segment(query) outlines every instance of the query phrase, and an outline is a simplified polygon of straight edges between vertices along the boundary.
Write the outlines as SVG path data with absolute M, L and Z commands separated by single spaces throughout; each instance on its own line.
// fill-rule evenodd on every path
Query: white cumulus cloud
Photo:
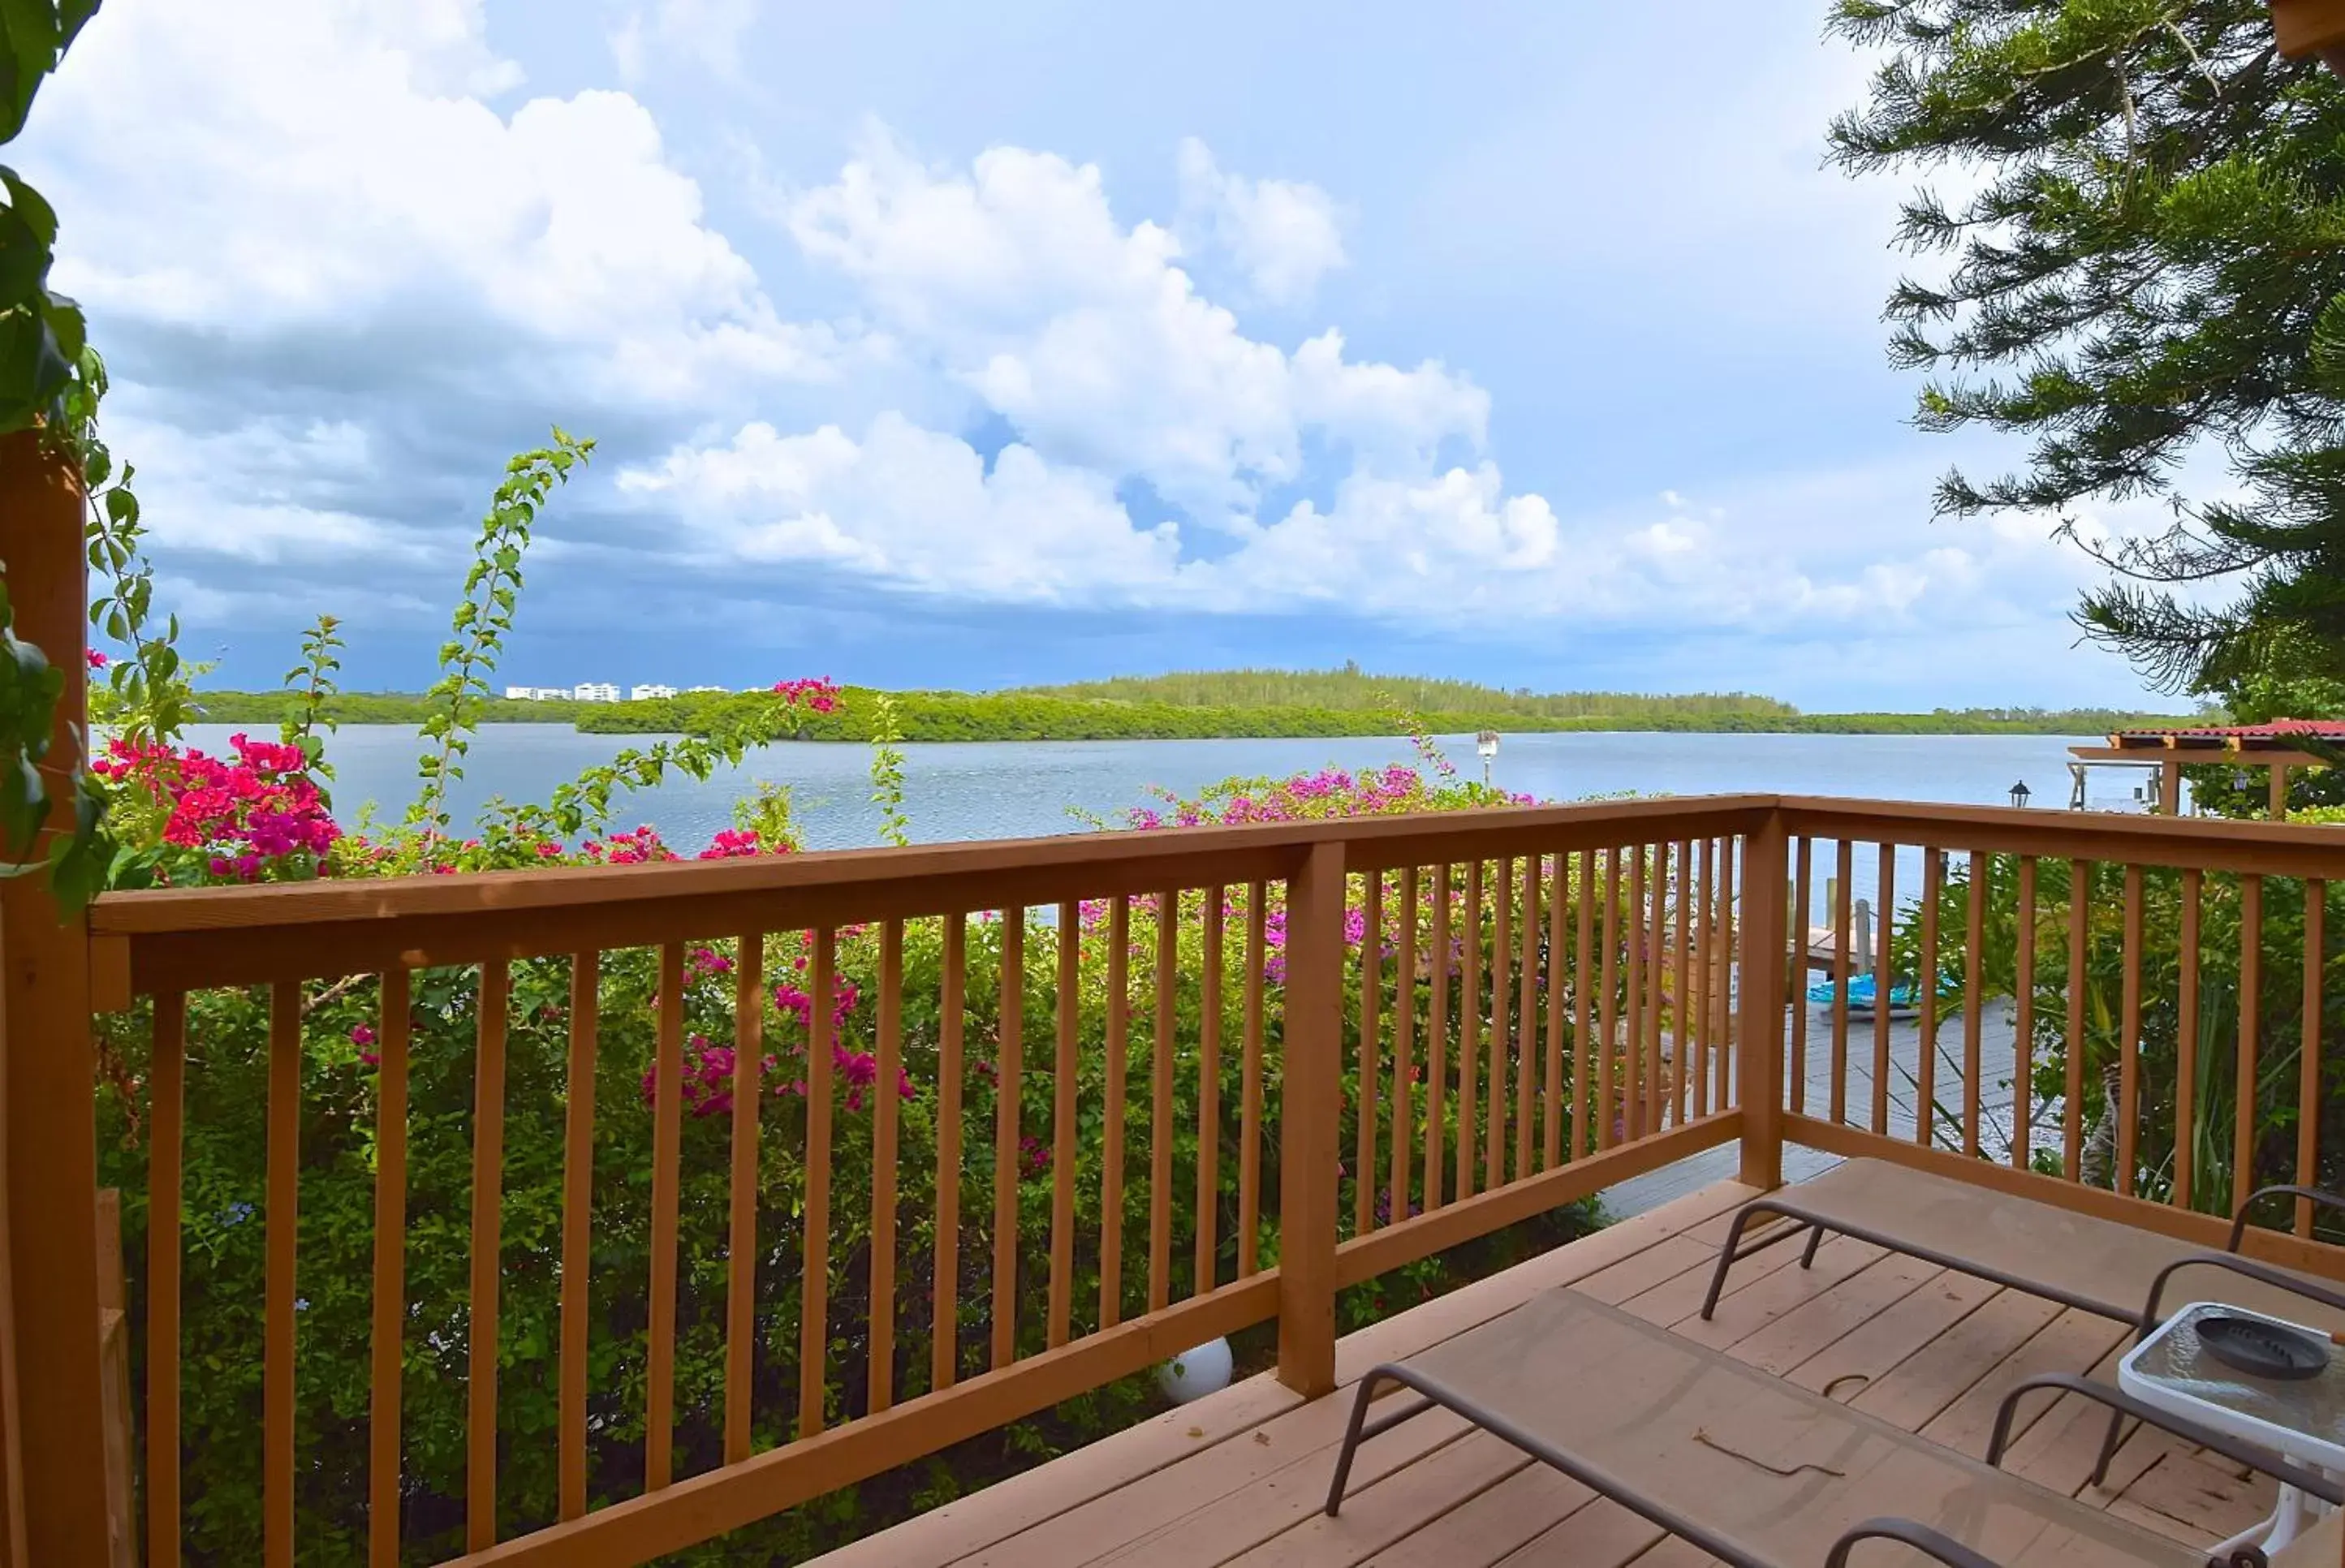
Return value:
M 1335 201 L 1324 190 L 1311 183 L 1268 178 L 1255 179 L 1223 171 L 1203 141 L 1189 137 L 1178 150 L 1178 170 L 1184 208 L 1204 225 L 1241 270 L 1256 295 L 1270 304 L 1291 305 L 1308 300 L 1324 274 L 1347 264 L 1342 221 Z

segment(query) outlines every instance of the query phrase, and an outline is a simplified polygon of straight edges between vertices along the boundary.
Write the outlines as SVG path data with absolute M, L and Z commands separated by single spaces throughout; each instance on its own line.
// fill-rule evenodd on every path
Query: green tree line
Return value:
M 1386 736 L 1400 733 L 1394 707 L 1348 707 L 1331 704 L 1121 700 L 1014 691 L 996 693 L 917 692 L 888 693 L 895 707 L 896 739 L 907 742 L 1036 741 Z M 2175 716 L 2103 710 L 1970 709 L 1918 713 L 1802 713 L 1780 703 L 1762 710 L 1669 708 L 1666 703 L 1699 703 L 1711 699 L 1646 697 L 1643 711 L 1544 713 L 1504 706 L 1405 708 L 1426 713 L 1435 729 L 1454 733 L 1487 728 L 1508 732 L 1667 732 L 1957 734 L 1996 733 L 2096 734 L 2124 727 L 2175 723 Z M 482 723 L 567 723 L 584 733 L 617 734 L 708 734 L 759 702 L 756 693 L 704 693 L 621 703 L 484 700 L 479 705 Z M 796 713 L 792 740 L 874 742 L 878 690 L 848 686 L 834 713 Z M 335 693 L 321 702 L 320 715 L 341 723 L 420 724 L 431 710 L 421 694 Z M 217 691 L 199 693 L 200 717 L 210 722 L 274 725 L 287 720 L 299 702 L 292 693 Z

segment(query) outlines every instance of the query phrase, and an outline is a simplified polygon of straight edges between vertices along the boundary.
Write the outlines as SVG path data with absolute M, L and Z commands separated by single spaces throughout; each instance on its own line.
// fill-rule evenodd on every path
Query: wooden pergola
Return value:
M 2294 769 L 2328 767 L 2326 759 L 2300 748 L 2302 736 L 2345 744 L 2345 722 L 2283 719 L 2256 725 L 2212 725 L 2125 731 L 2109 733 L 2104 744 L 2071 746 L 2072 768 L 2081 780 L 2083 767 L 2096 763 L 2154 767 L 2157 774 L 2157 809 L 2166 815 L 2179 814 L 2181 768 L 2194 764 L 2267 770 L 2269 814 L 2275 821 L 2285 816 L 2289 776 Z M 2081 790 L 2073 804 L 2081 808 Z

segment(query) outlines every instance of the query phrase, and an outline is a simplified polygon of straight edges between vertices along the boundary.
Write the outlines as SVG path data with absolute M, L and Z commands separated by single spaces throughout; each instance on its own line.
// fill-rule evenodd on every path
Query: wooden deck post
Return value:
M 1278 1374 L 1280 1381 L 1307 1399 L 1325 1395 L 1335 1389 L 1336 1261 L 1345 868 L 1341 843 L 1316 843 L 1288 884 L 1283 1083 L 1281 1103 Z
M 1737 1094 L 1741 1118 L 1740 1181 L 1762 1189 L 1782 1186 L 1785 1001 L 1784 966 L 1777 960 L 1789 938 L 1782 925 L 1785 905 L 1778 892 L 1788 879 L 1788 835 L 1780 814 L 1771 813 L 1763 824 L 1744 836 L 1742 917 L 1737 984 L 1739 1046 Z
M 86 920 L 61 915 L 44 874 L 0 878 L 0 1003 L 5 1008 L 5 1126 L 9 1260 L 17 1415 L 27 1423 L 20 1453 L 26 1543 L 34 1564 L 103 1564 L 119 1560 L 109 1532 L 101 1371 L 93 1049 Z M 70 831 L 86 709 L 84 643 L 86 602 L 81 493 L 76 475 L 29 430 L 0 437 L 0 548 L 19 637 L 42 648 L 66 678 L 44 774 L 51 804 L 49 824 L 30 853 L 38 860 L 54 833 Z

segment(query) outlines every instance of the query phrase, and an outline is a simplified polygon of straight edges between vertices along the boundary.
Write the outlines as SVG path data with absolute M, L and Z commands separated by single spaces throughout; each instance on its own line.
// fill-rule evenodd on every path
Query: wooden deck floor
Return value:
M 1348 1405 L 1348 1393 L 1304 1403 L 1266 1377 L 1251 1381 L 820 1560 L 819 1568 L 1035 1568 L 1110 1562 L 1139 1568 L 1208 1568 L 1223 1563 L 1528 1568 L 1531 1566 L 1676 1568 L 1712 1561 L 1489 1436 L 1435 1411 L 1365 1444 L 1344 1515 L 1332 1521 L 1319 1512 Z M 1981 1456 L 2001 1392 L 2020 1378 L 2053 1369 L 2114 1375 L 2120 1325 L 1837 1238 L 1824 1245 L 1811 1273 L 1796 1268 L 1798 1247 L 1782 1245 L 1739 1266 L 1712 1322 L 1696 1315 L 1728 1215 L 1751 1189 L 1721 1182 L 1344 1340 L 1338 1374 L 1347 1384 L 1373 1363 L 1407 1355 L 1496 1316 L 1538 1291 L 1567 1285 L 1939 1442 Z M 2103 1416 L 2072 1398 L 2026 1415 L 2007 1467 L 2186 1543 L 2207 1544 L 2263 1518 L 2274 1502 L 2272 1485 L 2153 1431 L 2135 1431 L 2103 1491 L 2086 1482 Z

